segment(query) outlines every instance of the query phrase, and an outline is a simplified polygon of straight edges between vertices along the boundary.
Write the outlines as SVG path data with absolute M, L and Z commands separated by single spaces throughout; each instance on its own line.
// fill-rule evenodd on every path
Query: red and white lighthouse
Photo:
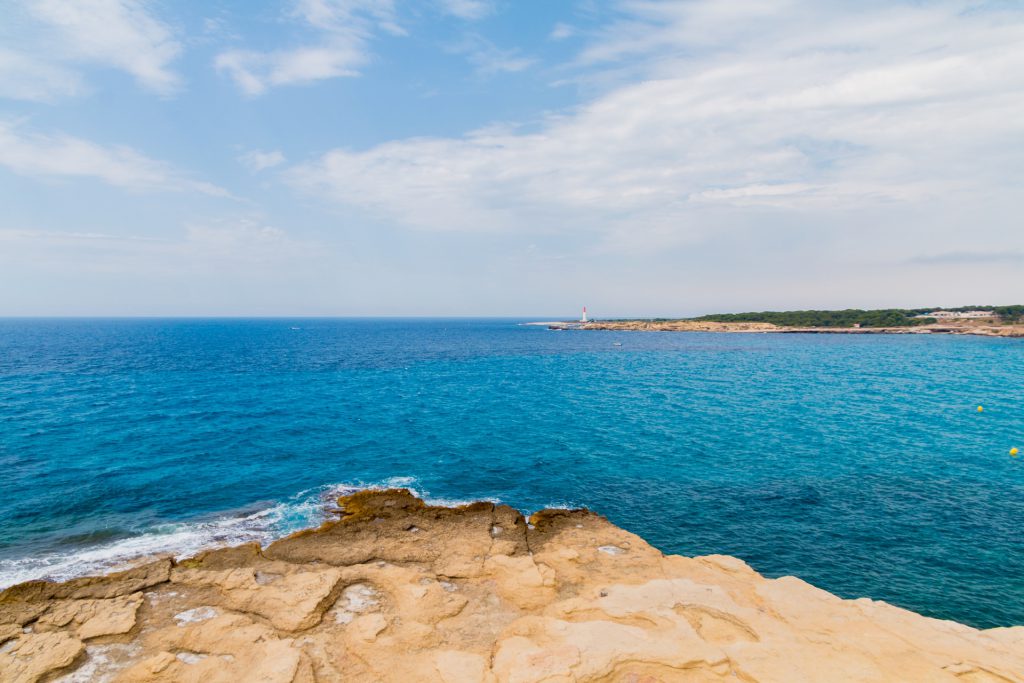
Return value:
M 588 322 L 587 311 L 586 306 L 584 306 L 582 312 L 582 316 L 580 322 L 582 323 L 586 323 Z

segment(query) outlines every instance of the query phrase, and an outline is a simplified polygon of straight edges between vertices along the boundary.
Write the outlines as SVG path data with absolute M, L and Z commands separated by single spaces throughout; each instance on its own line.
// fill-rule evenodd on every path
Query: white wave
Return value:
M 415 477 L 392 477 L 380 483 L 335 484 L 304 491 L 285 501 L 245 515 L 227 515 L 208 520 L 163 524 L 139 535 L 72 551 L 0 560 L 0 589 L 26 581 L 39 579 L 62 581 L 77 577 L 102 574 L 128 567 L 142 559 L 161 555 L 181 558 L 214 548 L 231 546 L 254 541 L 264 546 L 277 539 L 299 530 L 318 526 L 330 516 L 328 508 L 332 508 L 338 497 L 363 490 L 403 487 L 429 504 L 450 507 L 464 505 L 474 502 L 430 497 L 428 493 L 411 487 L 418 482 Z M 495 503 L 501 502 L 496 499 L 482 499 Z
M 380 484 L 362 484 L 349 486 L 352 491 L 361 490 L 376 490 L 392 488 L 404 488 L 409 490 L 411 494 L 423 500 L 427 505 L 446 507 L 458 507 L 468 505 L 474 502 L 490 502 L 496 504 L 500 503 L 499 499 L 482 497 L 469 500 L 438 497 L 431 496 L 429 492 L 412 486 L 419 481 L 414 477 L 402 476 L 397 476 L 386 479 Z
M 495 504 L 501 504 L 500 499 L 496 498 L 481 497 L 469 500 L 459 499 L 439 498 L 427 496 L 418 496 L 421 497 L 428 505 L 444 507 L 460 507 L 469 505 L 476 502 L 487 502 Z
M 245 515 L 226 515 L 212 519 L 159 525 L 139 535 L 73 551 L 34 555 L 22 558 L 0 560 L 0 588 L 35 579 L 61 581 L 82 576 L 95 575 L 127 567 L 141 558 L 163 555 L 186 557 L 204 550 L 255 541 L 263 545 L 300 529 L 318 526 L 328 517 L 327 509 L 337 498 L 367 487 L 347 484 L 338 484 L 305 491 L 285 501 Z

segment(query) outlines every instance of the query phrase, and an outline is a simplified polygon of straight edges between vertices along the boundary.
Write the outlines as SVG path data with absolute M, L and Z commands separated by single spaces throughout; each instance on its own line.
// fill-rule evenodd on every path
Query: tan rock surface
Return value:
M 528 521 L 511 508 L 484 503 L 458 508 L 429 507 L 404 491 L 356 493 L 339 501 L 347 516 L 318 529 L 296 534 L 264 549 L 251 545 L 209 552 L 174 565 L 165 560 L 116 575 L 58 584 L 30 583 L 0 592 L 0 680 L 18 682 L 35 680 L 226 683 L 308 683 L 334 681 L 467 683 L 605 681 L 895 681 L 1024 682 L 1024 627 L 982 630 L 928 618 L 873 600 L 843 600 L 792 577 L 766 580 L 737 558 L 665 556 L 637 537 L 586 511 L 542 511 Z
M 34 683 L 48 674 L 72 665 L 84 650 L 84 646 L 81 641 L 63 632 L 41 634 L 27 633 L 0 646 L 0 680 L 5 681 Z
M 135 626 L 137 612 L 143 601 L 142 593 L 135 593 L 129 596 L 95 600 L 55 600 L 51 606 L 36 622 L 36 631 L 49 631 L 65 628 L 73 631 L 77 637 L 84 640 L 101 636 L 127 633 Z
M 15 624 L 6 624 L 1 626 L 0 627 L 0 645 L 2 645 L 8 641 L 17 637 L 23 632 L 21 627 Z
M 219 593 L 216 603 L 232 610 L 255 614 L 267 619 L 275 628 L 285 631 L 305 630 L 317 624 L 322 614 L 338 598 L 334 591 L 341 577 L 341 571 L 337 569 L 294 571 L 290 565 L 282 564 L 278 572 L 258 571 L 251 567 L 213 571 L 198 569 L 176 569 L 172 575 L 172 582 L 186 585 L 215 587 Z

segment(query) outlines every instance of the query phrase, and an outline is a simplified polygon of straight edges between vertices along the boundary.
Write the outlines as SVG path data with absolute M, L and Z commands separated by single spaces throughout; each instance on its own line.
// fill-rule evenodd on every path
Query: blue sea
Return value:
M 980 627 L 1024 624 L 1024 458 L 1010 458 L 1010 447 L 1024 447 L 1024 340 L 942 336 L 755 335 L 557 331 L 498 319 L 8 320 L 0 324 L 0 586 L 38 577 L 62 578 L 96 572 L 150 552 L 190 553 L 218 544 L 270 539 L 322 521 L 330 497 L 365 486 L 405 486 L 436 502 L 495 500 L 529 512 L 550 506 L 587 506 L 671 554 L 735 554 L 769 577 L 792 574 L 844 597 L 867 596 Z

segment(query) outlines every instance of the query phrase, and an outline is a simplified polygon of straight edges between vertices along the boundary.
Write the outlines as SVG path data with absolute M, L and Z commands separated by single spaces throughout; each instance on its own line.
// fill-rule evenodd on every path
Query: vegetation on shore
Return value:
M 865 327 L 898 327 L 928 324 L 936 322 L 935 318 L 916 318 L 920 313 L 896 309 L 874 310 L 849 309 L 834 311 L 821 310 L 789 311 L 778 312 L 774 311 L 705 315 L 694 320 L 712 322 L 763 322 L 785 327 L 851 327 L 858 325 Z
M 891 309 L 869 310 L 854 309 L 834 310 L 771 311 L 706 315 L 690 319 L 703 322 L 763 322 L 785 327 L 826 327 L 845 328 L 857 326 L 866 327 L 906 327 L 936 323 L 937 319 L 929 317 L 916 317 L 938 310 L 957 312 L 983 310 L 992 312 L 993 316 L 1007 323 L 1018 322 L 1024 314 L 1024 304 L 1010 306 L 968 306 L 952 308 Z

